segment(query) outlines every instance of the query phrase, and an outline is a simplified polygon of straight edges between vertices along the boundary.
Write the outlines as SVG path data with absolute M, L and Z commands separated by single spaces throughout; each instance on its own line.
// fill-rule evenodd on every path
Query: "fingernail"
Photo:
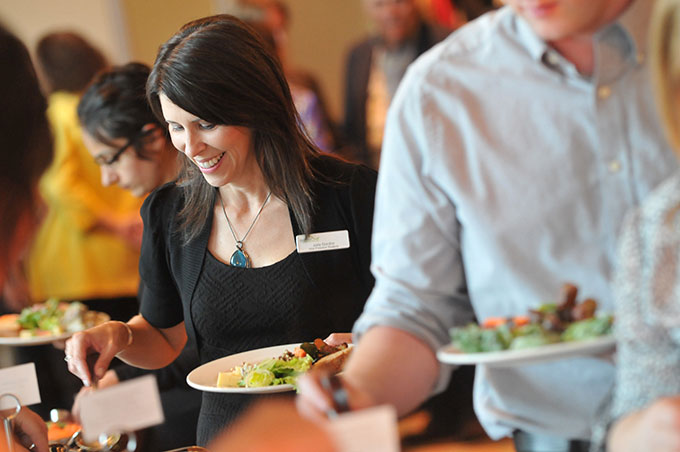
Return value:
M 97 377 L 100 378 L 102 378 L 105 371 L 103 367 L 98 367 L 95 372 Z

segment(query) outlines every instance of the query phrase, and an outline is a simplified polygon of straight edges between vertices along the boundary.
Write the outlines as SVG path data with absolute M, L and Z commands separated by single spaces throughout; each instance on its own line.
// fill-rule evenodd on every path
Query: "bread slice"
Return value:
M 14 337 L 18 336 L 21 328 L 18 322 L 19 314 L 7 314 L 0 316 L 0 337 Z
M 313 364 L 314 371 L 321 371 L 331 375 L 341 372 L 352 351 L 353 346 L 350 346 L 321 358 Z

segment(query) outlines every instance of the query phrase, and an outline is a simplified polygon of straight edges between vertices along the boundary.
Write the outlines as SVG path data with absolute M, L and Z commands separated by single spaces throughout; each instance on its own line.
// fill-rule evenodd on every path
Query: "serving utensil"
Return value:
M 12 421 L 19 413 L 21 409 L 21 404 L 18 398 L 12 394 L 4 394 L 0 396 L 0 405 L 4 405 L 3 401 L 9 400 L 9 404 L 15 404 L 14 408 L 2 410 L 2 415 L 5 434 L 8 446 L 8 452 L 14 452 L 14 445 L 13 436 Z

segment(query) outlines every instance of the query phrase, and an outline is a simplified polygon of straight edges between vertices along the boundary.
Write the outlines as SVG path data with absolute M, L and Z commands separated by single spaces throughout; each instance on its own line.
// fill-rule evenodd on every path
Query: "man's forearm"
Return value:
M 364 334 L 357 348 L 353 353 L 344 371 L 343 378 L 356 387 L 368 392 L 377 404 L 387 403 L 395 406 L 400 416 L 413 410 L 429 397 L 439 374 L 439 364 L 433 351 L 429 346 L 414 336 L 397 328 L 381 326 L 372 328 Z

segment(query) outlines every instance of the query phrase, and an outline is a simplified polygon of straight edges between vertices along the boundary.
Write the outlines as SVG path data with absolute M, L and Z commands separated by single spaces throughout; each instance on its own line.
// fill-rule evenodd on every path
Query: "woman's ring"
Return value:
M 70 355 L 66 355 L 64 358 L 64 361 L 68 362 L 67 363 L 71 360 L 71 356 Z

